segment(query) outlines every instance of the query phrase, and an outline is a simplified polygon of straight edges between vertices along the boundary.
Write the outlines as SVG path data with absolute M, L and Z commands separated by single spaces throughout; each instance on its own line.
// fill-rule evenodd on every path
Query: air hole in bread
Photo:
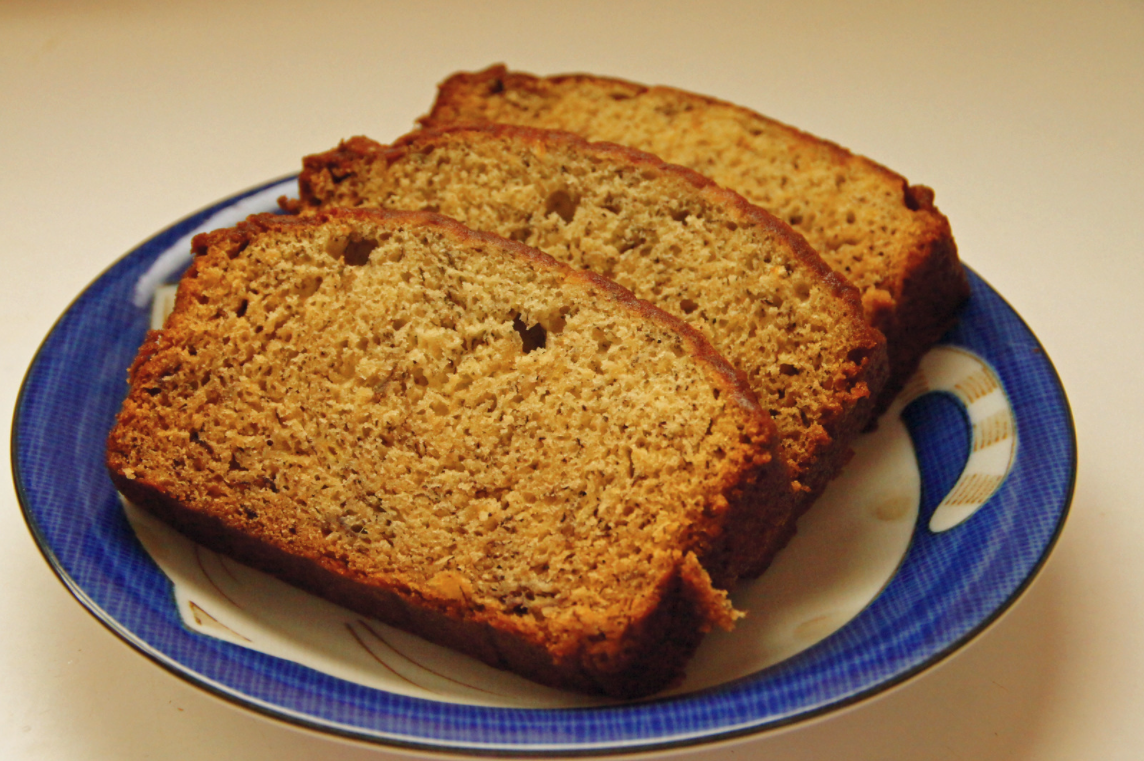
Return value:
M 326 251 L 333 258 L 343 260 L 347 265 L 356 266 L 362 266 L 368 262 L 370 253 L 378 246 L 378 241 L 354 234 L 346 238 L 335 237 L 330 239 L 326 245 Z
M 591 332 L 593 338 L 597 344 L 597 351 L 601 354 L 605 354 L 610 350 L 612 346 L 620 343 L 618 337 L 610 334 L 598 328 L 593 328 Z M 597 368 L 598 373 L 601 368 Z
M 555 213 L 566 223 L 570 223 L 575 214 L 579 201 L 566 190 L 561 189 L 555 191 L 549 195 L 546 201 L 545 212 L 546 216 Z
M 624 254 L 637 249 L 643 246 L 647 243 L 647 239 L 641 235 L 633 239 L 623 242 L 618 247 L 619 254 Z
M 542 321 L 543 329 L 549 333 L 560 335 L 566 326 L 565 314 L 557 314 L 549 319 L 546 323 Z
M 520 335 L 523 345 L 523 350 L 526 354 L 538 349 L 545 348 L 547 336 L 547 332 L 543 326 L 538 324 L 528 328 L 518 315 L 513 319 L 513 328 Z
M 305 301 L 318 291 L 323 282 L 322 276 L 312 276 L 304 279 L 297 289 L 297 293 L 301 301 Z
M 377 241 L 364 238 L 360 239 L 351 238 L 348 242 L 343 253 L 343 258 L 346 264 L 352 266 L 363 266 L 368 262 L 370 254 L 378 245 Z
M 696 302 L 690 299 L 683 299 L 680 303 L 680 308 L 684 314 L 691 314 L 700 306 Z

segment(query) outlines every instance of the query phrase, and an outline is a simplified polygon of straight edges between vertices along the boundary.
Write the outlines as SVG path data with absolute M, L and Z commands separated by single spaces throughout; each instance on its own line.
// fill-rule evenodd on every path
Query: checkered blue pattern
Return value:
M 169 583 L 133 537 L 103 466 L 104 441 L 126 390 L 125 372 L 146 332 L 148 314 L 130 303 L 133 285 L 158 255 L 211 215 L 264 188 L 255 188 L 181 221 L 125 256 L 84 292 L 55 325 L 32 364 L 19 399 L 13 434 L 13 462 L 21 504 L 39 547 L 66 586 L 96 618 L 144 654 L 194 684 L 254 710 L 316 729 L 392 745 L 441 750 L 554 755 L 663 748 L 756 732 L 830 711 L 877 693 L 934 664 L 980 632 L 1015 601 L 1044 562 L 1062 528 L 1071 497 L 1076 462 L 1075 439 L 1067 401 L 1053 367 L 1027 326 L 989 286 L 971 272 L 972 298 L 959 324 L 944 340 L 970 349 L 993 365 L 1013 403 L 1018 431 L 1017 459 L 1007 482 L 968 522 L 935 536 L 925 528 L 935 505 L 956 478 L 970 447 L 961 409 L 934 395 L 914 403 L 905 416 L 918 451 L 924 486 L 921 518 L 911 547 L 898 573 L 880 596 L 854 620 L 820 644 L 781 664 L 719 688 L 675 698 L 593 709 L 533 710 L 475 707 L 410 698 L 352 684 L 282 660 L 194 633 L 181 626 Z

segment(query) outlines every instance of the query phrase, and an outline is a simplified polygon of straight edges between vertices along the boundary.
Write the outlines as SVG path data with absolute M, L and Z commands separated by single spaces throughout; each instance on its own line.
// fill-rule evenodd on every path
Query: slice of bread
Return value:
M 195 237 L 193 264 L 180 283 L 176 304 L 163 329 L 150 333 L 130 371 L 130 391 L 108 440 L 107 465 L 121 493 L 199 542 L 349 607 L 549 685 L 621 697 L 647 695 L 675 682 L 706 629 L 730 626 L 737 615 L 720 589 L 753 564 L 790 492 L 774 426 L 744 382 L 698 332 L 595 274 L 572 270 L 535 250 L 428 213 L 335 210 L 303 219 L 261 214 L 236 227 Z
M 854 287 L 835 275 L 790 227 L 698 174 L 623 146 L 590 143 L 569 133 L 496 125 L 415 132 L 391 147 L 354 137 L 329 153 L 308 157 L 300 181 L 300 201 L 289 205 L 305 213 L 327 207 L 383 207 L 438 211 L 467 225 L 526 242 L 579 269 L 591 268 L 691 324 L 743 373 L 782 435 L 781 451 L 802 496 L 768 542 L 753 573 L 759 573 L 794 531 L 794 520 L 848 460 L 850 442 L 871 418 L 871 396 L 883 386 L 886 370 L 884 339 L 865 323 Z
M 921 356 L 954 322 L 957 309 L 970 293 L 948 222 L 933 204 L 934 192 L 925 186 L 912 186 L 900 175 L 838 146 L 735 105 L 667 87 L 648 87 L 620 80 L 586 75 L 570 75 L 541 78 L 495 66 L 480 72 L 455 74 L 443 83 L 431 112 L 419 121 L 430 129 L 460 123 L 496 122 L 571 131 L 590 139 L 629 145 L 698 171 L 793 225 L 829 265 L 859 288 L 867 320 L 886 335 L 892 373 L 877 406 L 884 409 L 912 374 Z

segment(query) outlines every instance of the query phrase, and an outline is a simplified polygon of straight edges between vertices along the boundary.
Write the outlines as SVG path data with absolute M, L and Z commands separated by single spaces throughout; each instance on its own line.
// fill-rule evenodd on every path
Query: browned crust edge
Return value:
M 887 339 L 890 364 L 890 376 L 875 401 L 875 415 L 884 411 L 914 372 L 921 357 L 958 319 L 958 311 L 970 295 L 967 276 L 961 266 L 949 221 L 935 206 L 933 190 L 923 185 L 910 185 L 903 175 L 837 144 L 728 101 L 665 86 L 649 86 L 617 78 L 578 73 L 541 77 L 523 72 L 510 72 L 504 64 L 494 64 L 481 71 L 456 73 L 438 85 L 438 95 L 429 113 L 416 120 L 424 128 L 433 129 L 463 121 L 472 121 L 471 115 L 462 119 L 460 104 L 470 98 L 473 90 L 485 90 L 489 96 L 508 89 L 544 93 L 548 85 L 573 81 L 603 83 L 626 90 L 633 96 L 653 91 L 664 91 L 695 102 L 726 107 L 791 135 L 796 140 L 826 148 L 838 163 L 857 163 L 902 188 L 903 205 L 920 217 L 926 232 L 911 242 L 912 247 L 903 258 L 905 267 L 890 273 L 879 286 L 889 292 L 895 303 L 891 310 L 874 310 L 868 314 L 869 323 L 883 332 Z
M 731 624 L 721 597 L 712 591 L 712 583 L 724 587 L 759 563 L 759 547 L 769 545 L 769 525 L 790 508 L 789 478 L 775 450 L 778 438 L 773 424 L 741 377 L 696 330 L 598 275 L 577 271 L 528 246 L 464 227 L 451 219 L 431 213 L 357 209 L 334 209 L 304 219 L 270 214 L 255 215 L 233 228 L 198 235 L 191 244 L 197 257 L 191 271 L 212 248 L 234 258 L 260 234 L 341 219 L 432 226 L 457 239 L 493 245 L 538 266 L 561 271 L 569 280 L 585 282 L 625 308 L 680 333 L 696 357 L 709 368 L 711 379 L 734 398 L 748 420 L 758 448 L 723 478 L 723 489 L 711 506 L 711 523 L 690 537 L 693 547 L 660 582 L 647 608 L 618 636 L 604 643 L 584 643 L 573 653 L 553 653 L 496 616 L 460 609 L 454 600 L 433 600 L 378 579 L 354 577 L 338 559 L 298 554 L 269 539 L 239 529 L 218 516 L 182 505 L 157 483 L 127 477 L 122 470 L 129 454 L 117 436 L 120 426 L 130 425 L 136 411 L 132 397 L 143 392 L 149 362 L 165 339 L 163 333 L 177 331 L 179 306 L 164 330 L 150 332 L 128 373 L 133 386 L 108 440 L 106 462 L 112 480 L 124 496 L 202 544 L 368 616 L 372 616 L 478 658 L 495 667 L 509 669 L 550 686 L 622 698 L 643 697 L 681 680 L 684 666 L 708 629 Z M 180 300 L 194 298 L 194 287 L 180 290 Z M 761 511 L 758 506 L 772 503 L 778 507 Z
M 896 308 L 881 325 L 889 350 L 890 370 L 888 380 L 876 400 L 875 414 L 879 415 L 886 410 L 914 373 L 922 357 L 959 319 L 961 307 L 969 300 L 970 288 L 966 272 L 960 262 L 948 220 L 939 213 L 931 220 L 934 224 L 930 234 L 918 241 L 908 255 L 909 266 L 905 269 L 895 288 Z M 908 186 L 903 189 L 908 198 L 929 198 L 932 203 L 933 192 L 923 186 Z
M 577 652 L 574 657 L 556 658 L 543 647 L 495 624 L 494 620 L 466 618 L 430 605 L 420 604 L 398 591 L 341 573 L 331 561 L 298 555 L 238 530 L 212 515 L 196 511 L 168 498 L 158 486 L 122 476 L 113 470 L 111 478 L 123 496 L 204 546 L 249 565 L 360 614 L 377 619 L 476 658 L 496 668 L 510 670 L 548 686 L 625 699 L 642 697 L 659 691 L 681 680 L 684 666 L 710 627 L 709 603 L 685 564 L 662 582 L 656 592 L 657 604 L 648 608 L 645 616 L 633 623 L 621 644 L 629 657 L 621 670 L 592 668 L 604 664 L 589 652 Z

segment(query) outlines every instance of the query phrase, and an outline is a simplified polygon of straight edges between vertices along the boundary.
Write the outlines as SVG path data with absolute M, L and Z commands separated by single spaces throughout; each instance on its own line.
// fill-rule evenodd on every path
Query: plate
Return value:
M 141 543 L 103 467 L 103 444 L 127 389 L 125 373 L 147 329 L 156 291 L 186 266 L 191 234 L 233 224 L 251 213 L 275 209 L 275 199 L 294 190 L 292 177 L 235 195 L 172 225 L 120 259 L 81 294 L 55 324 L 33 361 L 19 395 L 13 427 L 13 469 L 24 516 L 45 558 L 70 592 L 109 630 L 172 673 L 230 702 L 292 724 L 347 738 L 421 750 L 508 755 L 584 755 L 657 750 L 751 735 L 826 714 L 878 694 L 929 668 L 976 636 L 1013 604 L 1044 564 L 1064 524 L 1072 494 L 1076 461 L 1075 436 L 1065 393 L 1047 355 L 1023 321 L 979 276 L 969 271 L 972 294 L 958 324 L 933 352 L 878 430 L 897 427 L 899 410 L 916 453 L 919 498 L 881 516 L 916 522 L 869 601 L 839 620 L 804 619 L 805 645 L 785 650 L 780 661 L 751 660 L 741 640 L 716 640 L 710 660 L 737 662 L 739 671 L 633 704 L 591 702 L 570 707 L 526 707 L 457 700 L 375 684 L 259 650 L 186 625 L 176 589 Z M 871 467 L 859 458 L 843 478 Z

